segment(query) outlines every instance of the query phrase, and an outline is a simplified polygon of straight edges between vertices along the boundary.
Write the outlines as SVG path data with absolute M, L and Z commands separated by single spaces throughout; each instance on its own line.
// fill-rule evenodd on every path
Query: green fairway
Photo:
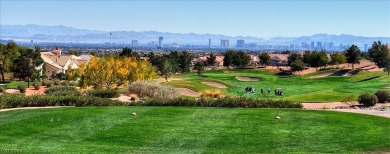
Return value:
M 217 89 L 217 88 L 202 84 L 203 81 L 213 81 L 225 84 L 229 88 L 225 89 L 221 89 L 224 94 L 239 96 L 252 97 L 286 98 L 294 101 L 305 102 L 331 102 L 340 101 L 348 95 L 353 95 L 357 99 L 358 95 L 365 92 L 373 93 L 378 90 L 390 85 L 390 76 L 387 76 L 385 72 L 375 72 L 361 71 L 355 75 L 349 76 L 334 76 L 319 78 L 310 78 L 310 76 L 326 73 L 331 73 L 339 70 L 330 70 L 317 72 L 301 76 L 296 76 L 280 77 L 271 72 L 248 69 L 243 70 L 235 70 L 229 72 L 225 70 L 207 71 L 204 74 L 205 77 L 200 78 L 195 73 L 191 73 L 184 75 L 178 75 L 184 79 L 182 80 L 171 81 L 164 84 L 174 86 L 188 88 L 199 91 L 210 89 Z M 242 76 L 259 77 L 261 81 L 256 81 L 250 82 L 240 81 L 235 78 L 237 76 Z M 253 86 L 257 89 L 255 94 L 249 93 L 245 93 L 244 90 L 246 86 Z M 260 88 L 268 89 L 269 86 L 272 90 L 270 95 L 260 95 Z M 273 90 L 276 88 L 282 88 L 284 96 L 275 96 Z
M 232 108 L 204 108 L 172 107 L 83 107 L 81 108 L 39 109 L 31 110 L 20 110 L 0 112 L 0 153 L 10 152 L 17 153 L 146 153 L 287 153 L 291 152 L 302 153 L 339 153 L 390 152 L 390 120 L 386 118 L 348 113 L 344 113 L 325 111 L 316 111 L 293 109 L 254 109 Z M 280 115 L 281 120 L 275 120 L 275 115 Z M 131 112 L 136 112 L 138 116 L 131 116 Z

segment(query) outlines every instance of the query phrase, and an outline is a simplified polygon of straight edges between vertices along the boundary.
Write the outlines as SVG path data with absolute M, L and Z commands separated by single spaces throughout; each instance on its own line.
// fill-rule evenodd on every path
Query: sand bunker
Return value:
M 351 76 L 352 74 L 351 75 L 350 70 L 341 70 L 336 72 L 330 73 L 326 73 L 315 75 L 310 77 L 308 77 L 312 79 L 313 78 L 319 78 L 331 76 Z
M 225 85 L 217 82 L 201 82 L 204 84 L 215 87 L 220 88 L 227 88 Z
M 255 77 L 241 76 L 237 76 L 236 79 L 240 81 L 259 81 L 260 79 L 261 78 Z
M 199 97 L 200 95 L 198 92 L 187 88 L 176 88 L 180 93 L 181 95 L 193 97 Z

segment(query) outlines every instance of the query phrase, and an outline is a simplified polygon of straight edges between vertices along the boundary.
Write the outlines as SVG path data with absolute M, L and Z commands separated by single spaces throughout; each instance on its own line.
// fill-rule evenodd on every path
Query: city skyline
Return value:
M 310 35 L 321 33 L 334 34 L 349 34 L 358 36 L 379 37 L 390 37 L 390 2 L 381 0 L 369 1 L 294 1 L 230 1 L 202 1 L 198 2 L 192 1 L 112 1 L 32 1 L 12 1 L 0 0 L 0 24 L 28 24 L 51 25 L 63 25 L 87 29 L 110 31 L 154 31 L 178 33 L 192 33 L 205 34 L 209 33 L 233 36 L 250 36 L 268 38 L 280 36 L 291 37 Z

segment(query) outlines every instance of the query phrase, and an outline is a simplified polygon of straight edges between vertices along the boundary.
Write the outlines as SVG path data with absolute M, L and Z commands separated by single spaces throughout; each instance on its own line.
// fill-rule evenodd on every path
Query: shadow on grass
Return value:
M 356 82 L 363 82 L 367 81 L 381 77 L 379 76 L 375 76 L 373 77 L 372 77 L 358 81 Z

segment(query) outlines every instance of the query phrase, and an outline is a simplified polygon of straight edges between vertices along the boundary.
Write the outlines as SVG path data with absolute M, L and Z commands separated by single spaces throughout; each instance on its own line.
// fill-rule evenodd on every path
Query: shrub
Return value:
M 130 99 L 133 103 L 134 102 L 138 99 L 138 96 L 135 94 L 130 94 L 129 97 L 130 95 Z
M 52 87 L 45 90 L 45 94 L 47 95 L 54 96 L 79 96 L 81 95 L 77 90 L 75 87 L 67 87 L 61 86 L 59 87 Z
M 4 94 L 0 99 L 0 108 L 4 108 L 25 107 L 29 107 L 52 106 L 119 106 L 126 105 L 125 103 L 115 100 L 101 98 L 95 97 L 71 96 L 59 96 L 41 95 L 25 96 L 22 94 Z
M 19 93 L 25 93 L 27 88 L 26 86 L 22 85 L 18 85 L 17 89 L 21 92 Z
M 382 103 L 389 102 L 390 100 L 390 92 L 386 90 L 379 90 L 374 94 L 376 95 L 378 99 L 378 103 Z
M 62 84 L 60 85 L 65 86 L 69 86 L 69 82 L 68 81 L 64 81 L 60 83 Z
M 6 88 L 2 86 L 0 86 L 0 92 L 3 93 L 6 91 Z
M 78 82 L 76 81 L 70 81 L 69 84 L 69 86 L 74 86 L 74 87 L 78 85 Z
M 378 99 L 376 95 L 367 93 L 364 93 L 360 95 L 358 99 L 358 101 L 361 105 L 362 104 L 366 106 L 374 106 L 378 101 Z
M 52 87 L 54 83 L 52 82 L 48 82 L 45 86 L 48 88 Z
M 61 85 L 61 81 L 57 79 L 55 79 L 54 81 L 53 79 L 54 85 L 58 85 L 56 86 Z
M 221 95 L 221 91 L 219 90 L 210 91 L 212 90 L 206 90 L 200 93 L 200 95 L 201 98 L 219 98 Z
M 88 96 L 98 97 L 105 98 L 116 98 L 120 96 L 120 94 L 118 90 L 111 90 L 105 89 L 107 90 L 89 90 L 87 93 Z
M 40 83 L 42 82 L 36 81 L 34 82 L 33 82 L 32 86 L 33 86 L 35 90 L 39 90 L 42 84 Z
M 153 99 L 172 99 L 176 98 L 180 96 L 179 92 L 173 87 L 169 86 L 163 86 L 156 83 L 138 82 L 132 83 L 129 89 L 129 93 L 134 93 L 138 95 L 138 96 L 142 98 L 142 97 L 147 96 Z
M 45 79 L 43 80 L 42 81 L 42 86 L 46 86 L 50 83 L 52 82 L 52 81 Z
M 148 100 L 144 102 L 135 102 L 128 105 L 149 106 L 190 106 L 211 107 L 233 107 L 256 108 L 302 108 L 302 103 L 295 103 L 289 100 L 281 99 L 273 99 L 263 98 L 259 99 L 255 98 L 239 97 L 223 97 L 219 99 L 197 99 L 179 98 L 167 100 L 157 99 Z

